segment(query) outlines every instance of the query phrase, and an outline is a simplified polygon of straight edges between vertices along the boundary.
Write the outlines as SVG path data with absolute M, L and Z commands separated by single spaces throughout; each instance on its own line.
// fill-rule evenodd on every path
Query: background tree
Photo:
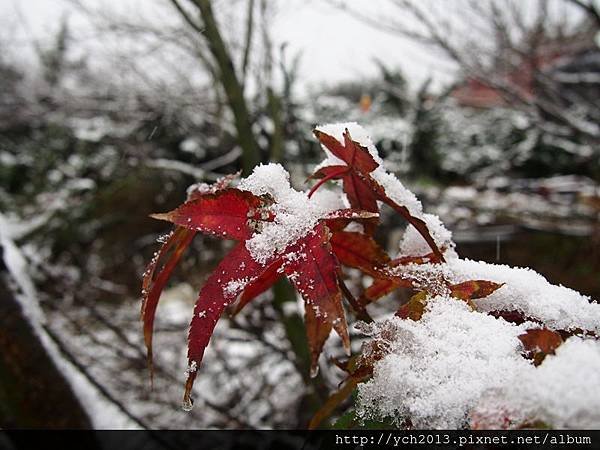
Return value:
M 482 1 L 461 0 L 450 9 L 440 7 L 437 1 L 416 2 L 409 0 L 394 0 L 386 4 L 388 11 L 384 17 L 371 13 L 357 10 L 343 3 L 338 6 L 361 20 L 394 34 L 400 38 L 413 40 L 452 64 L 460 81 L 452 95 L 466 106 L 477 107 L 502 106 L 525 114 L 531 126 L 539 130 L 541 146 L 551 147 L 554 153 L 567 152 L 578 165 L 592 164 L 596 172 L 600 138 L 600 109 L 597 102 L 592 100 L 597 94 L 599 78 L 597 35 L 600 30 L 598 19 L 598 4 L 595 0 L 583 1 L 560 0 L 523 2 L 486 0 Z M 476 103 L 483 96 L 485 103 Z

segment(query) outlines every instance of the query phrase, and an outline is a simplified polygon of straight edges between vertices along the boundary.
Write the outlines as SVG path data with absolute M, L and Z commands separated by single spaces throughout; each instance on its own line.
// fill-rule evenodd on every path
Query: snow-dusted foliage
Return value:
M 451 283 L 459 283 L 472 279 L 483 279 L 504 285 L 485 298 L 475 300 L 471 306 L 448 295 L 431 295 L 427 300 L 424 315 L 417 321 L 395 317 L 361 328 L 372 339 L 385 347 L 387 355 L 375 364 L 372 378 L 359 386 L 357 412 L 360 418 L 390 421 L 399 426 L 410 425 L 417 428 L 513 428 L 525 425 L 564 428 L 597 428 L 600 424 L 600 371 L 600 346 L 595 337 L 600 330 L 600 306 L 589 298 L 565 287 L 553 285 L 533 270 L 461 259 L 454 255 L 444 264 L 411 265 L 395 269 L 421 283 L 447 280 Z M 524 357 L 528 350 L 519 338 L 532 329 L 546 329 L 560 331 L 568 336 L 565 342 L 556 349 L 556 354 L 549 354 L 538 367 Z M 409 229 L 401 243 L 400 255 L 405 255 L 417 250 L 427 250 L 422 237 Z M 511 314 L 520 318 L 514 323 L 509 322 Z M 436 287 L 426 286 L 432 292 Z
M 517 336 L 525 331 L 524 325 L 518 326 L 470 310 L 467 304 L 448 297 L 439 296 L 428 301 L 428 310 L 419 321 L 395 318 L 370 326 L 371 339 L 384 339 L 389 348 L 389 354 L 376 364 L 373 378 L 359 387 L 359 413 L 362 417 L 383 419 L 392 418 L 399 426 L 407 419 L 417 428 L 461 428 L 466 425 L 469 410 L 475 406 L 484 392 L 495 387 L 500 387 L 507 383 L 518 368 L 529 365 L 519 354 L 519 341 Z
M 527 322 L 516 325 L 483 312 L 473 311 L 464 303 L 439 295 L 429 300 L 427 311 L 419 321 L 395 318 L 375 324 L 367 329 L 373 339 L 385 342 L 389 352 L 375 367 L 373 378 L 359 387 L 358 412 L 362 418 L 389 420 L 400 426 L 408 423 L 417 428 L 502 428 L 517 427 L 527 424 L 543 423 L 554 428 L 597 428 L 600 423 L 599 407 L 600 371 L 600 346 L 596 341 L 575 336 L 571 337 L 538 367 L 522 356 L 523 348 L 518 336 L 536 325 Z
M 375 344 L 385 355 L 374 363 L 372 376 L 358 385 L 357 416 L 362 419 L 375 419 L 418 428 L 513 428 L 523 426 L 579 427 L 590 428 L 600 426 L 600 374 L 600 346 L 595 337 L 600 330 L 600 306 L 589 298 L 565 287 L 552 285 L 533 270 L 460 259 L 454 250 L 451 234 L 435 215 L 423 214 L 420 202 L 391 174 L 386 172 L 381 165 L 373 175 L 397 201 L 409 205 L 410 210 L 424 219 L 437 245 L 444 250 L 446 262 L 400 265 L 391 270 L 399 276 L 412 281 L 414 288 L 423 289 L 426 296 L 424 312 L 418 321 L 398 314 L 392 318 L 370 324 L 359 324 L 359 329 L 369 336 L 365 349 Z M 451 295 L 451 287 L 469 280 L 486 280 L 502 286 L 485 297 L 466 302 Z M 431 250 L 423 237 L 414 227 L 408 227 L 400 244 L 399 258 L 426 254 Z M 366 133 L 355 124 L 318 127 L 341 140 L 343 129 L 349 129 L 354 139 L 364 145 L 378 162 L 382 162 Z M 566 340 L 554 350 L 546 348 L 542 340 L 534 342 L 533 349 L 525 338 L 530 330 L 559 330 Z M 541 350 L 547 353 L 541 362 L 524 357 Z M 320 166 L 340 164 L 331 154 Z
M 532 426 L 543 423 L 559 428 L 598 429 L 600 421 L 600 397 L 597 390 L 600 385 L 600 347 L 595 341 L 582 339 L 578 337 L 571 337 L 556 350 L 556 355 L 547 357 L 543 364 L 536 368 L 529 366 L 515 372 L 511 381 L 496 389 L 488 391 L 471 412 L 471 423 L 482 428 L 499 428 L 507 426 L 507 418 L 512 417 L 515 422 L 528 423 Z
M 256 167 L 253 173 L 239 184 L 240 189 L 249 191 L 256 195 L 270 195 L 275 201 L 270 211 L 275 217 L 274 221 L 262 224 L 261 230 L 245 243 L 252 256 L 256 261 L 264 263 L 277 254 L 283 252 L 289 245 L 308 233 L 314 228 L 318 221 L 337 208 L 331 209 L 326 202 L 318 201 L 310 201 L 306 193 L 297 191 L 290 187 L 289 174 L 280 164 L 269 164 Z
M 355 122 L 317 126 L 314 133 L 327 155 L 310 178 L 318 180 L 307 193 L 292 188 L 288 172 L 279 164 L 258 165 L 248 177 L 238 181 L 235 176 L 188 191 L 188 201 L 172 211 L 152 216 L 175 224 L 174 232 L 166 236 L 144 275 L 142 316 L 148 355 L 152 357 L 153 322 L 162 290 L 181 255 L 198 232 L 238 242 L 207 279 L 198 296 L 189 329 L 184 409 L 191 410 L 193 382 L 202 378 L 202 361 L 218 320 L 229 305 L 237 313 L 281 278 L 287 277 L 304 303 L 304 319 L 310 355 L 309 368 L 312 377 L 318 373 L 320 356 L 331 332 L 335 330 L 347 352 L 352 349 L 342 300 L 360 321 L 356 328 L 367 335 L 360 354 L 338 366 L 348 373 L 340 392 L 330 398 L 309 424 L 316 427 L 355 387 L 358 391 L 354 420 L 374 419 L 403 427 L 428 428 L 516 428 L 524 426 L 581 427 L 600 426 L 599 404 L 600 376 L 595 375 L 600 364 L 600 346 L 595 339 L 600 330 L 600 305 L 566 287 L 552 285 L 533 270 L 460 259 L 450 232 L 436 215 L 425 213 L 422 203 L 386 166 L 366 131 Z M 394 259 L 390 257 L 375 239 L 384 205 L 409 222 Z M 401 287 L 415 294 L 390 317 L 371 318 L 367 306 Z M 369 276 L 372 282 L 356 299 L 345 284 L 345 267 Z M 568 390 L 572 378 L 582 381 L 578 389 Z M 333 190 L 318 190 L 330 181 L 335 183 Z M 560 400 L 550 393 L 565 393 Z

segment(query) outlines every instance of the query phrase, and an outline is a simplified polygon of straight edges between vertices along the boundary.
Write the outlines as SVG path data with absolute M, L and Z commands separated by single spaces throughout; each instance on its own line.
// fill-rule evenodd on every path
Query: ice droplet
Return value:
M 181 406 L 184 411 L 188 412 L 192 410 L 193 408 L 193 400 L 190 396 L 189 398 L 185 398 L 182 402 Z

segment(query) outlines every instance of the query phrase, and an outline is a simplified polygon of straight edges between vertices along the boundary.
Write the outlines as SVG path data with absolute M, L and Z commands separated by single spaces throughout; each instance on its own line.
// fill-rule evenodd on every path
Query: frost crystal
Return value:
M 188 368 L 185 371 L 186 378 L 189 373 L 193 373 L 197 371 L 197 363 L 196 361 L 192 361 Z

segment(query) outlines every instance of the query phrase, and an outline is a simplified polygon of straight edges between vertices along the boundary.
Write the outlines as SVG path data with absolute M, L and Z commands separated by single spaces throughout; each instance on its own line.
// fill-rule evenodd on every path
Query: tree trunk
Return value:
M 25 316 L 19 303 L 6 285 L 4 273 L 0 272 L 0 429 L 23 428 L 53 428 L 88 429 L 93 428 L 90 420 L 65 377 L 48 354 L 38 335 Z
M 244 95 L 242 86 L 236 74 L 231 56 L 222 37 L 214 15 L 210 0 L 192 0 L 200 11 L 204 27 L 203 33 L 208 43 L 210 51 L 216 61 L 221 83 L 225 92 L 229 106 L 233 114 L 238 137 L 239 144 L 242 149 L 243 169 L 244 175 L 248 175 L 261 160 L 260 149 L 256 141 L 252 128 L 249 112 Z

